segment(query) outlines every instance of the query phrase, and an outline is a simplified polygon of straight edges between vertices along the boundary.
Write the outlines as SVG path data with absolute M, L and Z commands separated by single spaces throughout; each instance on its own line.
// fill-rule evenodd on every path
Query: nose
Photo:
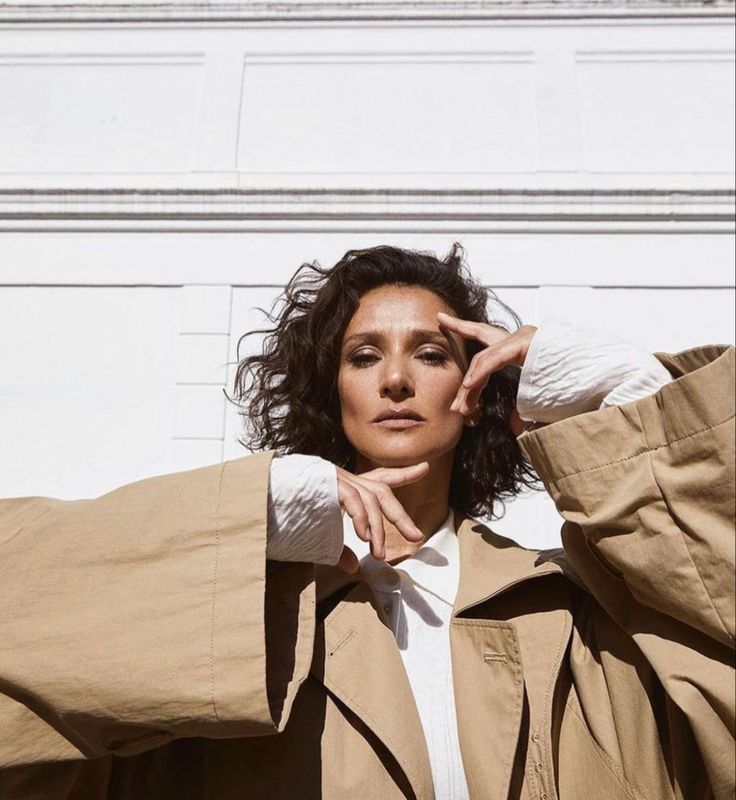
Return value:
M 414 396 L 415 392 L 414 383 L 406 364 L 403 359 L 391 359 L 386 362 L 385 367 L 381 376 L 379 391 L 381 398 L 388 398 L 394 401 L 402 400 Z

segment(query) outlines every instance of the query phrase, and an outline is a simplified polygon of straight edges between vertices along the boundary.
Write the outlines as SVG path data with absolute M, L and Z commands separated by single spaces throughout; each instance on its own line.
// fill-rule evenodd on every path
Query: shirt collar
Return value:
M 344 544 L 352 550 L 359 559 L 362 577 L 369 583 L 388 570 L 402 573 L 415 584 L 425 589 L 449 604 L 453 604 L 457 592 L 459 579 L 459 550 L 455 526 L 455 516 L 451 508 L 447 517 L 441 526 L 415 554 L 394 566 L 389 565 L 372 557 L 369 544 L 358 537 L 349 514 L 343 516 Z

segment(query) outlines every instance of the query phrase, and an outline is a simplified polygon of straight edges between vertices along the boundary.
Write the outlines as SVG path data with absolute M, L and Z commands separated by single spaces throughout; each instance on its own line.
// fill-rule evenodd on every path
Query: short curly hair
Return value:
M 456 242 L 443 260 L 431 253 L 384 246 L 349 251 L 331 268 L 322 268 L 317 262 L 303 264 L 292 277 L 267 316 L 274 327 L 248 332 L 238 341 L 238 361 L 232 400 L 238 404 L 246 425 L 241 443 L 252 450 L 272 449 L 281 454 L 298 453 L 319 456 L 353 472 L 355 468 L 355 454 L 342 429 L 337 383 L 342 338 L 363 294 L 385 284 L 421 286 L 437 294 L 460 318 L 496 324 L 508 330 L 522 325 L 517 315 L 471 276 L 465 264 L 464 249 Z M 481 396 L 477 426 L 465 427 L 456 448 L 450 487 L 450 505 L 458 512 L 474 516 L 498 517 L 504 500 L 518 493 L 523 487 L 538 488 L 537 476 L 520 448 L 508 422 L 515 406 L 519 379 L 519 367 L 509 366 L 493 374 Z M 266 334 L 261 353 L 240 358 L 240 344 L 250 334 Z M 489 301 L 512 323 L 488 316 Z M 475 341 L 466 341 L 468 360 L 483 347 Z

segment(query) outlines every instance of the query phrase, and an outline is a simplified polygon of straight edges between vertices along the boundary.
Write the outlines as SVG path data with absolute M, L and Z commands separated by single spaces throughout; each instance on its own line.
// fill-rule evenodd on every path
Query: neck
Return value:
M 452 451 L 434 460 L 430 460 L 430 469 L 426 476 L 417 482 L 392 489 L 394 494 L 412 520 L 428 540 L 439 529 L 449 514 L 449 491 L 454 455 Z M 397 563 L 413 555 L 423 544 L 407 541 L 394 525 L 384 517 L 386 563 Z M 358 456 L 357 473 L 372 470 L 379 465 L 369 464 Z

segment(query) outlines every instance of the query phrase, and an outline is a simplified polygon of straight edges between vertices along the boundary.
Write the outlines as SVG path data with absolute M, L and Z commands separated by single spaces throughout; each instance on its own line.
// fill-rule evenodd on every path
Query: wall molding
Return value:
M 732 190 L 531 190 L 490 189 L 486 190 L 308 189 L 219 189 L 200 190 L 178 189 L 108 189 L 80 190 L 58 189 L 0 189 L 0 229 L 7 231 L 46 230 L 193 230 L 353 229 L 368 225 L 412 230 L 428 224 L 453 227 L 464 226 L 479 230 L 540 226 L 549 229 L 577 226 L 581 229 L 615 229 L 621 226 L 707 226 L 712 230 L 734 231 L 736 193 Z
M 0 3 L 0 24 L 157 23 L 228 23 L 406 21 L 465 22 L 547 20 L 633 20 L 646 19 L 669 20 L 701 18 L 706 19 L 734 17 L 734 0 L 567 0 L 563 3 L 546 0 L 402 0 L 331 0 L 275 2 L 271 0 L 253 0 L 249 2 L 167 2 L 154 4 L 145 2 L 117 3 Z

